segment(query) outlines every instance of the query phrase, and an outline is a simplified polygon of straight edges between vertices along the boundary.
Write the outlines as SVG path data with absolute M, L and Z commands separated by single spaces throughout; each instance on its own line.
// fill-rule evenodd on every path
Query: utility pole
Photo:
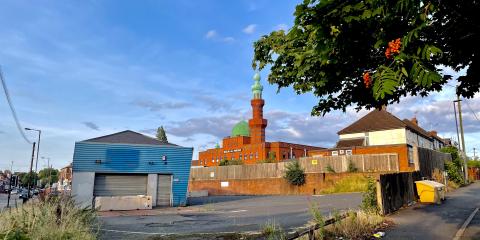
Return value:
M 35 156 L 35 148 L 36 144 L 37 143 L 33 142 L 32 154 L 30 167 L 29 176 L 27 179 L 28 179 L 28 198 L 26 199 L 30 199 L 30 195 L 31 183 L 30 178 L 32 178 L 33 172 L 32 174 L 33 168 L 33 163 Z M 33 179 L 35 179 L 34 177 Z
M 473 151 L 473 160 L 477 160 L 476 157 L 476 149 L 474 146 Z
M 455 101 L 457 104 L 458 105 L 459 119 L 460 133 L 462 150 L 464 154 L 462 156 L 464 160 L 464 165 L 465 181 L 468 181 L 468 169 L 466 157 L 465 155 L 466 151 L 464 139 L 463 121 L 462 117 L 461 104 L 461 100 L 459 95 L 457 93 L 457 100 Z
M 456 127 L 457 137 L 457 141 L 459 145 L 460 148 L 460 138 L 458 126 L 457 114 L 455 101 L 453 101 L 454 112 L 455 120 Z

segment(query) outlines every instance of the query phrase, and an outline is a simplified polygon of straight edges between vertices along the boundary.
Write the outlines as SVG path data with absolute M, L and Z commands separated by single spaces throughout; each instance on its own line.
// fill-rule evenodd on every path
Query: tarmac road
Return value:
M 8 194 L 1 193 L 0 196 L 0 210 L 4 209 L 7 205 Z M 15 202 L 18 206 L 22 204 L 22 199 L 19 199 L 18 195 L 14 194 L 15 195 L 11 195 L 10 204 L 10 206 L 15 206 Z
M 167 209 L 154 216 L 119 216 L 101 217 L 101 239 L 143 239 L 155 235 L 199 233 L 258 231 L 269 221 L 273 221 L 277 224 L 281 225 L 282 229 L 287 230 L 305 225 L 311 218 L 308 207 L 315 202 L 326 216 L 334 210 L 344 210 L 357 208 L 361 201 L 361 193 L 349 193 L 347 194 L 340 194 L 317 196 L 233 196 L 198 198 L 191 199 L 191 206 L 184 208 L 177 212 Z
M 447 194 L 445 202 L 441 205 L 426 205 L 418 204 L 412 207 L 399 211 L 389 217 L 397 224 L 394 228 L 386 232 L 386 239 L 403 239 L 407 240 L 411 239 L 432 240 L 452 239 L 465 221 L 476 207 L 480 207 L 480 182 L 476 182 L 466 187 L 461 188 Z M 475 216 L 466 230 L 462 239 L 480 239 L 480 211 Z

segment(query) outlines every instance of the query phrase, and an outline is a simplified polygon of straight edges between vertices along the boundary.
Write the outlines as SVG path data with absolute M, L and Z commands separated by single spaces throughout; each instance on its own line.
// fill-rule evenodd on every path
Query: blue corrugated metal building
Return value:
M 72 193 L 76 201 L 84 205 L 92 205 L 95 197 L 144 195 L 152 196 L 154 206 L 181 206 L 187 203 L 187 192 L 193 149 L 159 141 L 153 138 L 131 131 L 124 131 L 117 133 L 84 141 L 76 142 L 73 160 L 73 170 Z

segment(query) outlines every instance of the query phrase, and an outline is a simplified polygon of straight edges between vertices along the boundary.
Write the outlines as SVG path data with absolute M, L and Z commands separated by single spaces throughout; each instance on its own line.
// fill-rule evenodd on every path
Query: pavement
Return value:
M 306 225 L 311 219 L 308 207 L 315 202 L 325 216 L 335 210 L 340 211 L 359 207 L 362 198 L 360 193 L 349 193 L 341 194 L 310 196 L 218 196 L 195 198 L 190 198 L 190 206 L 181 208 L 172 208 L 156 209 L 145 211 L 121 211 L 101 213 L 99 219 L 101 223 L 100 239 L 145 239 L 151 236 L 160 235 L 206 233 L 233 232 L 258 231 L 268 222 L 274 222 L 279 225 L 286 231 Z
M 447 194 L 446 199 L 441 205 L 429 205 L 419 204 L 399 211 L 388 217 L 395 222 L 395 227 L 386 232 L 386 239 L 400 239 L 404 240 L 413 239 L 432 240 L 453 239 L 457 232 L 475 209 L 480 206 L 480 182 L 476 182 L 466 187 L 461 188 Z M 480 210 L 474 217 L 461 239 L 480 239 Z
M 16 205 L 18 206 L 22 204 L 22 198 L 21 200 L 17 194 L 12 194 L 10 200 L 10 206 L 15 207 Z M 8 194 L 1 193 L 0 196 L 0 210 L 4 209 L 7 205 Z

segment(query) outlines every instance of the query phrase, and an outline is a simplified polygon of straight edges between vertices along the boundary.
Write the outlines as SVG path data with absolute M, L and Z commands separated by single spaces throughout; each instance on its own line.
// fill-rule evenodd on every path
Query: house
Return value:
M 60 191 L 67 190 L 71 190 L 72 176 L 72 165 L 70 162 L 70 164 L 62 168 L 61 169 L 59 173 L 58 187 Z
M 338 132 L 339 139 L 335 147 L 330 149 L 311 151 L 309 156 L 316 156 L 320 155 L 325 156 L 364 154 L 396 153 L 399 157 L 400 166 L 400 170 L 404 171 L 414 170 L 414 148 L 419 147 L 428 149 L 437 150 L 445 146 L 444 140 L 438 136 L 436 131 L 432 131 L 428 132 L 419 126 L 418 120 L 415 118 L 401 120 L 389 112 L 384 109 L 376 109 L 351 124 Z
M 133 131 L 128 130 L 109 135 L 77 142 L 75 144 L 73 163 L 72 193 L 77 203 L 86 206 L 94 206 L 94 201 L 103 200 L 110 198 L 115 199 L 138 196 L 150 196 L 152 206 L 180 206 L 186 204 L 187 191 L 193 148 L 183 147 L 174 144 L 162 142 L 150 137 Z

